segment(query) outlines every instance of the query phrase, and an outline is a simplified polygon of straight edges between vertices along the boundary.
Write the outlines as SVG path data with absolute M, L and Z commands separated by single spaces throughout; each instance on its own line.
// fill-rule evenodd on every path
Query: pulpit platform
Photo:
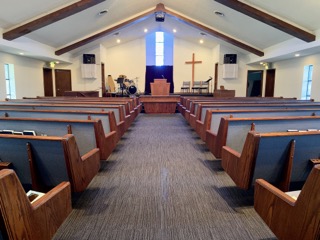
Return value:
M 154 96 L 148 95 L 140 95 L 139 99 L 142 104 L 144 108 L 145 113 L 155 113 L 153 114 L 160 113 L 174 113 L 176 112 L 177 104 L 180 100 L 180 95 L 169 95 L 164 96 L 158 95 Z

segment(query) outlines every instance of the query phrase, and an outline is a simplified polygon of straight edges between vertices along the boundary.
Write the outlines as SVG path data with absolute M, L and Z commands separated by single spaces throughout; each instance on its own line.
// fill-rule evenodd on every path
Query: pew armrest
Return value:
M 0 171 L 0 202 L 1 212 L 4 223 L 5 234 L 11 239 L 51 239 L 59 227 L 67 217 L 72 210 L 71 203 L 71 194 L 70 183 L 66 182 L 63 182 L 31 204 L 18 178 L 13 170 L 6 169 Z
M 255 183 L 254 204 L 254 209 L 279 239 L 319 239 L 320 235 L 320 216 L 319 212 L 320 196 L 320 165 L 318 165 L 313 168 L 306 181 L 296 201 L 287 194 L 262 179 L 257 179 Z

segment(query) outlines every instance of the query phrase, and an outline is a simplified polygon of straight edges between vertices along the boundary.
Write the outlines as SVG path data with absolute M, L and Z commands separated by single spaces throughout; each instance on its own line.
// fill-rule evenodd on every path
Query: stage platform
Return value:
M 174 113 L 176 112 L 177 104 L 180 100 L 180 95 L 158 96 L 144 95 L 139 96 L 140 103 L 142 103 L 143 107 L 145 113 Z

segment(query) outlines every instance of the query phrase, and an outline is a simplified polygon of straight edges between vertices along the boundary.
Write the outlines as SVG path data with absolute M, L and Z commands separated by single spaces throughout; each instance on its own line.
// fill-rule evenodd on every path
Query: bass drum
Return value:
M 137 88 L 133 85 L 132 85 L 128 87 L 127 90 L 127 91 L 129 95 L 133 95 L 137 92 Z

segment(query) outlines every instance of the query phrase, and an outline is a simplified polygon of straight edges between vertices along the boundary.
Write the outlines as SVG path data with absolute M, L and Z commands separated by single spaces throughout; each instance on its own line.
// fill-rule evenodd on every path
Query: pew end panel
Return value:
M 64 137 L 65 138 L 62 143 L 64 147 L 65 157 L 66 161 L 67 169 L 72 187 L 74 192 L 80 192 L 84 191 L 89 184 L 93 178 L 98 172 L 100 168 L 100 150 L 97 148 L 91 150 L 87 153 L 82 156 L 80 156 L 79 150 L 74 136 L 69 134 Z
M 297 199 L 292 198 L 286 193 L 280 190 L 268 182 L 262 179 L 257 179 L 255 184 L 254 203 L 254 208 L 255 210 L 278 238 L 282 240 L 299 240 L 320 239 L 320 207 L 319 209 L 320 201 L 320 165 L 316 165 L 312 170 L 305 183 Z
M 238 187 L 242 189 L 247 190 L 250 188 L 255 164 L 255 160 L 257 156 L 260 140 L 260 136 L 252 132 L 248 132 L 244 147 L 241 153 L 236 151 L 228 146 L 224 146 L 222 149 L 222 158 L 221 163 L 222 167 L 227 173 Z
M 72 209 L 71 204 L 71 195 L 70 184 L 67 182 L 62 182 L 39 199 L 31 203 L 26 194 L 17 176 L 13 170 L 6 169 L 0 171 L 0 206 L 2 222 L 3 226 L 1 228 L 3 235 L 10 239 L 42 239 L 47 240 L 51 239 L 57 230 L 70 213 Z

